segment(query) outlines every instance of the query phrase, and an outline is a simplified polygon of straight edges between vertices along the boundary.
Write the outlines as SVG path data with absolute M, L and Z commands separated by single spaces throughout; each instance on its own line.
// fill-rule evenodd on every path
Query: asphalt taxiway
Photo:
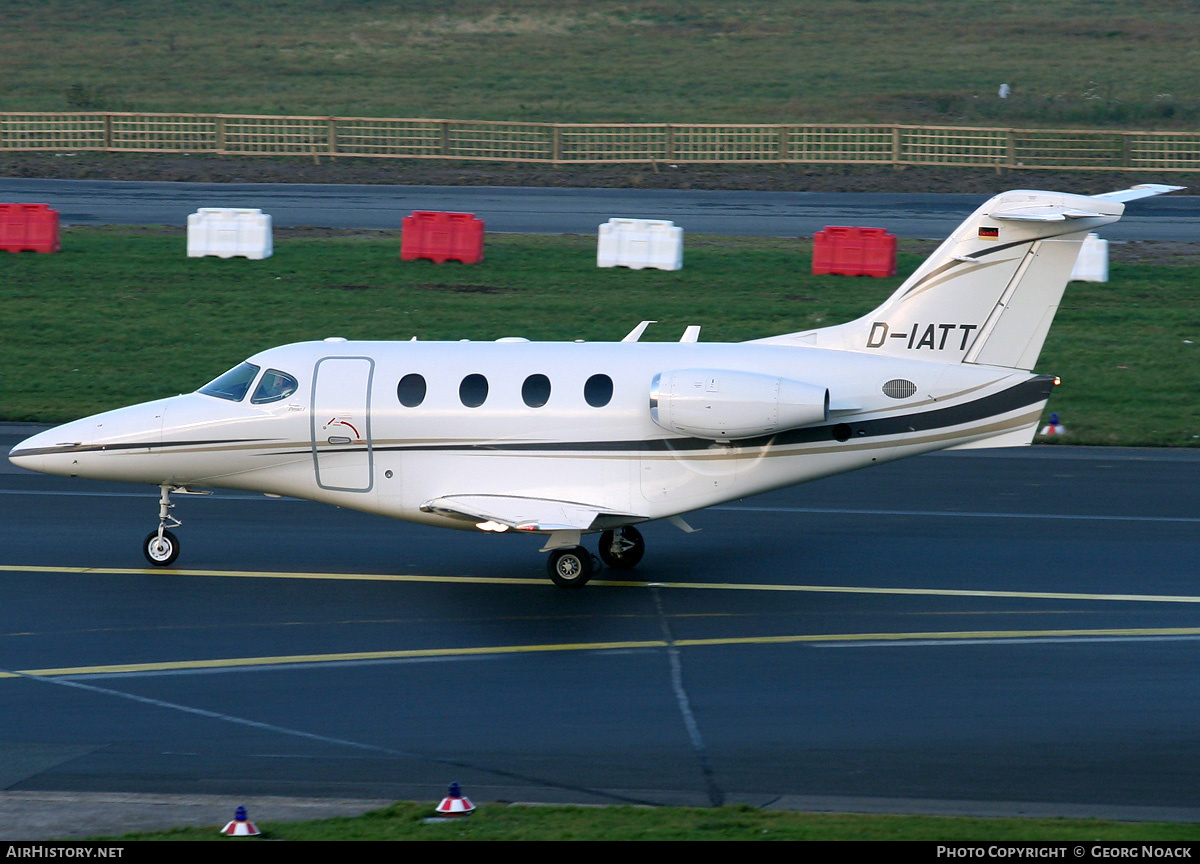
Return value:
M 634 573 L 604 572 L 580 592 L 551 586 L 535 540 L 441 531 L 304 502 L 228 492 L 178 500 L 183 553 L 172 569 L 148 569 L 138 543 L 156 523 L 156 490 L 40 476 L 0 465 L 0 692 L 0 787 L 20 794 L 113 793 L 436 800 L 454 779 L 478 800 L 701 804 L 744 802 L 762 806 L 1200 819 L 1200 587 L 1200 453 L 1195 452 L 1056 447 L 932 454 L 692 513 L 697 535 L 651 523 L 646 558 Z M 31 427 L 0 427 L 1 454 Z
M 614 217 L 672 220 L 690 234 L 725 234 L 741 236 L 809 236 L 829 225 L 867 225 L 884 228 L 903 238 L 945 238 L 989 196 L 964 194 L 846 193 L 760 191 L 306 184 L 239 184 L 0 178 L 0 199 L 45 203 L 59 211 L 63 224 L 185 225 L 188 215 L 201 207 L 258 208 L 271 215 L 275 227 L 313 226 L 342 229 L 399 230 L 403 217 L 415 210 L 471 212 L 483 219 L 489 232 L 595 234 L 599 225 Z M 1194 241 L 1200 234 L 1200 197 L 1176 194 L 1130 202 L 1120 223 L 1104 227 L 1103 236 L 1110 240 Z M 1015 179 L 1013 184 L 1039 188 L 1037 176 Z

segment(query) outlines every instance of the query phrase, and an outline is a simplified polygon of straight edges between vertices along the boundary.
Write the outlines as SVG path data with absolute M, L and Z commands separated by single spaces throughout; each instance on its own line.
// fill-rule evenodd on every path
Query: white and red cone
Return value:
M 1048 424 L 1042 428 L 1040 435 L 1045 436 L 1065 435 L 1067 432 L 1066 428 L 1060 423 L 1058 413 L 1051 413 L 1048 419 Z
M 260 833 L 254 823 L 248 820 L 245 806 L 239 806 L 236 810 L 234 819 L 225 825 L 221 832 L 225 835 L 238 837 L 259 835 Z
M 462 794 L 460 786 L 457 782 L 453 782 L 449 788 L 448 795 L 443 799 L 436 809 L 437 814 L 444 816 L 464 816 L 469 815 L 474 811 L 475 807 L 467 797 Z

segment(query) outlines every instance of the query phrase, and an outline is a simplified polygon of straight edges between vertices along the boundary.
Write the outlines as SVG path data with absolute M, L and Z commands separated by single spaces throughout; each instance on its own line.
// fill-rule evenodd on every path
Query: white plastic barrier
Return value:
M 1101 239 L 1094 233 L 1089 233 L 1082 245 L 1070 278 L 1077 281 L 1108 282 L 1108 241 Z
M 262 259 L 273 255 L 271 216 L 257 209 L 211 208 L 202 208 L 188 216 L 187 247 L 187 257 L 215 256 L 225 258 L 238 256 L 253 259 Z
M 622 266 L 634 269 L 653 268 L 665 270 L 677 270 L 682 268 L 683 244 L 683 228 L 674 226 L 672 221 L 614 218 L 599 226 L 597 267 L 611 267 Z

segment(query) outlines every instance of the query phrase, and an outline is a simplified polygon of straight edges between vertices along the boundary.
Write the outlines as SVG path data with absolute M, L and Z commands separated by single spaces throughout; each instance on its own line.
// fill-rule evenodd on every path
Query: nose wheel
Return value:
M 154 566 L 167 566 L 174 562 L 179 554 L 180 548 L 178 539 L 172 532 L 164 528 L 160 531 L 153 531 L 146 538 L 143 544 L 143 551 L 148 561 Z

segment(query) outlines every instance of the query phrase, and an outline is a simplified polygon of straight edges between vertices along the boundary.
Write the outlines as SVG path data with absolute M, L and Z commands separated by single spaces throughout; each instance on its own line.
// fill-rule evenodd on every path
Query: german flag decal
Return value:
M 978 236 L 983 239 L 998 239 L 999 233 L 999 229 L 996 227 L 980 227 L 978 231 Z

